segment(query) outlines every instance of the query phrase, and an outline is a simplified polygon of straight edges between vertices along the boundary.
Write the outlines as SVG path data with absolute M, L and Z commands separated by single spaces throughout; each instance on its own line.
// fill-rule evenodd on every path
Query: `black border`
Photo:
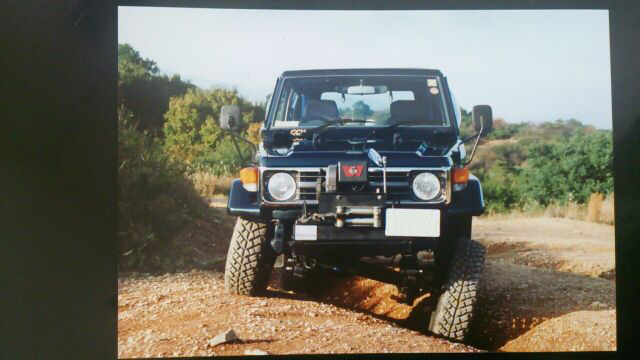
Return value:
M 116 157 L 117 2 L 113 0 L 71 0 L 28 2 L 14 0 L 0 2 L 0 61 L 3 77 L 0 81 L 0 267 L 1 311 L 0 356 L 8 358 L 117 358 Z M 640 81 L 639 2 L 627 1 L 528 0 L 388 1 L 326 1 L 318 2 L 245 0 L 241 1 L 167 0 L 144 1 L 122 0 L 119 5 L 238 8 L 399 10 L 404 9 L 609 9 L 610 18 L 615 185 L 618 334 L 618 353 L 601 353 L 608 357 L 622 357 L 632 351 L 640 317 L 634 291 L 638 285 L 635 258 L 640 252 L 640 224 L 637 205 L 640 201 L 640 150 L 636 138 L 640 131 Z M 530 354 L 534 357 L 579 357 L 581 353 Z M 391 355 L 350 355 L 343 358 L 387 358 Z M 509 358 L 520 354 L 500 354 Z

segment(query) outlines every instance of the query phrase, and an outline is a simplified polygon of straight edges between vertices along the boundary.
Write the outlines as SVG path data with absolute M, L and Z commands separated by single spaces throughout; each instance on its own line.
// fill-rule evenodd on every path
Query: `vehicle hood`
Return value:
M 370 167 L 378 167 L 369 158 L 367 152 L 359 151 L 293 151 L 285 156 L 272 156 L 274 155 L 261 156 L 259 160 L 259 165 L 265 167 L 325 167 L 329 165 L 336 164 L 341 161 L 366 161 Z M 417 151 L 412 152 L 408 151 L 379 151 L 380 154 L 387 157 L 387 167 L 451 167 L 451 161 L 449 157 L 441 156 L 423 156 Z
M 321 141 L 314 144 L 311 140 L 294 141 L 287 149 L 281 148 L 279 153 L 272 151 L 261 151 L 259 162 L 260 166 L 273 167 L 323 167 L 343 161 L 367 161 L 370 166 L 376 166 L 368 157 L 367 148 L 373 148 L 383 156 L 387 156 L 387 167 L 448 167 L 452 165 L 449 155 L 451 149 L 456 143 L 457 137 L 450 133 L 434 133 L 432 129 L 417 128 L 405 128 L 377 137 L 371 137 L 365 147 L 364 139 L 371 129 L 359 129 L 329 129 L 322 134 Z

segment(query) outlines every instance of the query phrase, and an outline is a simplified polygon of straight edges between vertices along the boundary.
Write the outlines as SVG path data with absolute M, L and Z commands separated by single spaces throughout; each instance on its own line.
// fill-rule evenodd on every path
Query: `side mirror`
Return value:
M 492 110 L 489 105 L 477 105 L 473 107 L 472 116 L 474 128 L 477 134 L 470 137 L 465 140 L 469 140 L 475 138 L 476 140 L 471 154 L 466 162 L 461 165 L 468 165 L 472 160 L 478 145 L 481 136 L 488 133 L 492 130 L 493 123 Z
M 472 116 L 475 131 L 479 133 L 482 131 L 481 135 L 486 134 L 492 130 L 493 120 L 491 107 L 488 105 L 477 105 L 473 107 Z
M 238 106 L 234 105 L 222 105 L 219 121 L 221 129 L 232 131 L 237 131 L 241 129 L 242 125 L 242 120 L 240 110 Z

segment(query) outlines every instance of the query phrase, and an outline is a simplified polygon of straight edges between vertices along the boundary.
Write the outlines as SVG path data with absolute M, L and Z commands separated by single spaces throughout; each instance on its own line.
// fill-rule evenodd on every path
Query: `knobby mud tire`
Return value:
M 433 333 L 455 341 L 463 342 L 468 332 L 470 323 L 473 317 L 473 313 L 480 281 L 484 267 L 485 248 L 478 242 L 463 238 L 459 238 L 453 253 L 449 270 L 435 308 L 430 317 L 429 330 Z
M 235 294 L 255 296 L 264 294 L 268 285 L 269 279 L 274 266 L 275 254 L 269 242 L 268 234 L 269 234 L 268 224 L 253 222 L 240 218 L 238 218 L 232 237 L 229 248 L 226 261 L 224 278 L 225 288 L 228 292 Z

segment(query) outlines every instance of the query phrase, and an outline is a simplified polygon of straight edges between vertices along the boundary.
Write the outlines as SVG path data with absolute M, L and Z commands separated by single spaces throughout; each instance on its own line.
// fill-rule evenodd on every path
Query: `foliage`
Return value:
M 238 171 L 242 164 L 239 158 L 231 137 L 222 130 L 218 124 L 219 113 L 223 105 L 228 104 L 241 106 L 244 125 L 243 133 L 254 123 L 264 118 L 264 109 L 263 104 L 251 104 L 239 96 L 236 90 L 219 89 L 201 90 L 189 90 L 182 96 L 172 98 L 169 103 L 169 108 L 165 115 L 164 133 L 165 137 L 165 149 L 172 158 L 184 164 L 188 171 L 207 169 L 218 175 L 228 175 Z M 251 148 L 245 143 L 237 142 L 246 159 L 250 158 Z M 252 130 L 256 130 L 255 125 Z
M 611 132 L 605 131 L 597 131 L 589 133 L 576 132 L 570 138 L 547 142 L 539 141 L 531 146 L 527 163 L 522 172 L 523 182 L 523 197 L 547 206 L 552 199 L 562 202 L 573 201 L 582 204 L 589 200 L 590 193 L 598 193 L 607 194 L 613 191 L 613 153 Z
M 562 206 L 568 202 L 583 204 L 587 201 L 591 193 L 600 193 L 607 194 L 613 192 L 612 163 L 612 145 L 611 132 L 584 125 L 575 119 L 559 120 L 537 124 L 525 123 L 511 124 L 499 118 L 495 120 L 493 132 L 484 137 L 469 170 L 482 181 L 485 200 L 489 212 L 504 212 L 539 206 L 545 207 L 554 204 Z M 470 114 L 463 109 L 463 124 L 461 128 L 464 133 L 472 130 Z
M 198 171 L 188 176 L 199 195 L 208 198 L 212 198 L 217 195 L 228 196 L 234 177 L 232 176 L 228 176 L 220 177 L 208 172 L 202 171 Z
M 538 125 L 527 123 L 516 124 L 522 126 L 518 132 L 518 137 L 524 139 L 539 139 L 562 138 L 567 138 L 580 133 L 591 133 L 596 131 L 594 127 L 582 124 L 581 122 L 575 119 L 570 119 L 566 120 L 558 119 L 553 122 L 545 122 Z
M 168 76 L 161 74 L 155 62 L 149 59 L 141 58 L 140 53 L 127 44 L 118 44 L 118 99 L 120 104 L 126 106 L 138 120 L 138 126 L 140 130 L 149 130 L 157 134 L 162 129 L 164 120 L 163 115 L 167 110 L 170 97 L 183 94 L 189 89 L 195 88 L 195 86 L 182 80 L 179 75 Z
M 376 111 L 375 111 L 371 118 L 375 120 L 378 125 L 389 124 L 387 123 L 390 118 L 390 110 L 388 109 L 384 109 Z
M 521 166 L 527 158 L 527 148 L 521 144 L 516 142 L 512 143 L 507 142 L 489 147 L 478 152 L 478 155 L 471 164 L 470 169 L 482 182 L 484 196 L 487 207 L 490 212 L 506 212 L 522 205 L 519 184 L 521 170 Z
M 354 119 L 365 119 L 372 115 L 373 115 L 373 111 L 368 104 L 361 100 L 359 100 L 352 105 Z
M 224 136 L 214 151 L 203 151 L 195 160 L 193 165 L 189 171 L 207 171 L 216 176 L 224 176 L 237 175 L 241 168 L 250 165 L 252 157 L 253 148 L 244 142 L 238 141 L 234 145 L 233 140 L 230 136 Z
M 523 123 L 515 124 L 507 123 L 504 119 L 500 118 L 495 118 L 493 124 L 493 130 L 486 136 L 485 140 L 502 139 L 508 139 L 512 138 L 518 134 L 523 128 L 527 126 L 527 123 Z
M 192 218 L 205 211 L 206 207 L 183 174 L 184 168 L 178 163 L 172 160 L 164 153 L 160 143 L 147 131 L 139 131 L 132 112 L 121 105 L 118 111 L 118 213 L 118 248 L 121 269 L 145 267 L 152 259 L 156 251 L 191 221 Z
M 461 108 L 461 120 L 459 126 L 460 135 L 462 138 L 466 138 L 474 134 L 475 134 L 475 130 L 473 128 L 472 116 L 470 112 L 463 108 Z
M 486 204 L 489 212 L 505 212 L 540 206 L 544 207 L 554 203 L 562 206 L 568 202 L 584 204 L 592 193 L 610 194 L 613 190 L 612 165 L 612 146 L 611 131 L 597 130 L 574 119 L 565 120 L 561 119 L 539 124 L 523 123 L 509 123 L 501 118 L 495 118 L 492 132 L 483 136 L 473 161 L 470 165 L 470 171 L 481 180 Z M 459 128 L 462 138 L 475 134 L 472 122 L 472 114 L 461 108 L 462 118 Z
M 516 176 L 510 172 L 502 161 L 496 161 L 491 167 L 484 179 L 482 186 L 486 205 L 489 212 L 506 212 L 512 210 L 522 203 L 517 184 L 510 180 Z
M 262 127 L 262 123 L 256 122 L 257 123 L 253 123 L 249 124 L 247 131 L 247 139 L 253 143 L 257 145 L 260 143 L 261 139 L 261 134 L 260 132 Z

